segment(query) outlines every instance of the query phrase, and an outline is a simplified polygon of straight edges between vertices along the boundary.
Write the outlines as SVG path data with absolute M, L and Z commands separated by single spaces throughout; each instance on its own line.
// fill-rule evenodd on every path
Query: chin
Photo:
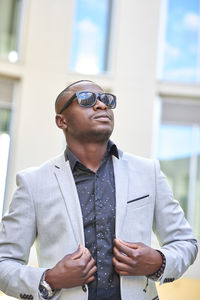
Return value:
M 93 139 L 95 136 L 95 140 L 99 142 L 104 142 L 108 141 L 112 133 L 112 130 L 103 130 L 99 131 L 96 131 L 94 135 L 93 134 Z
M 104 127 L 104 128 L 93 129 L 87 132 L 82 132 L 76 135 L 76 137 L 79 141 L 91 143 L 104 143 L 108 141 L 111 135 L 113 130 L 110 127 L 109 129 Z

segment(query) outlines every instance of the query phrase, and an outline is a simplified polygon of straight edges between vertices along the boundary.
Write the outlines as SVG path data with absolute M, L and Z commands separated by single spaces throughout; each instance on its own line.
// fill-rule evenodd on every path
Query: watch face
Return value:
M 41 294 L 44 299 L 48 299 L 49 296 L 48 291 L 42 284 L 40 284 L 39 289 L 39 290 Z

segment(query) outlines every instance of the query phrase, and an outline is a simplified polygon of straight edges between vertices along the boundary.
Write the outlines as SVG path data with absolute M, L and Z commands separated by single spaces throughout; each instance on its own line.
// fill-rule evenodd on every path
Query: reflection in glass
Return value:
M 200 141 L 200 127 L 191 125 L 186 126 L 173 124 L 161 124 L 159 140 L 160 142 L 158 152 L 158 158 L 160 161 L 162 171 L 164 172 L 173 191 L 175 197 L 180 203 L 186 216 L 193 227 L 197 237 L 200 238 Z
M 19 44 L 19 39 L 20 21 L 21 13 L 22 1 L 24 0 L 0 0 L 0 58 L 8 60 L 13 63 L 17 61 L 18 60 Z
M 200 153 L 198 156 L 198 160 L 197 177 L 196 186 L 195 203 L 195 208 L 194 225 L 195 231 L 197 235 L 197 236 L 200 240 Z
M 4 192 L 6 179 L 7 167 L 8 158 L 10 141 L 9 131 L 10 117 L 10 109 L 0 109 L 0 211 L 1 213 L 3 208 Z
M 98 74 L 103 72 L 107 70 L 108 39 L 110 23 L 111 13 L 111 0 L 76 0 L 75 12 L 74 25 L 72 47 L 70 64 L 70 68 L 74 71 L 79 73 L 88 74 Z
M 200 82 L 200 0 L 167 0 L 168 5 L 166 23 L 165 42 L 164 57 L 163 62 L 164 60 L 162 79 L 169 81 L 184 82 Z

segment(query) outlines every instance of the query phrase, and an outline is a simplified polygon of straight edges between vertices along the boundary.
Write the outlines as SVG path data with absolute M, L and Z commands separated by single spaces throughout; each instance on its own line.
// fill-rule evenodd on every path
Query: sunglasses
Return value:
M 98 99 L 102 102 L 110 109 L 114 109 L 116 106 L 116 96 L 112 94 L 108 93 L 97 93 L 86 91 L 80 91 L 82 92 L 77 92 L 66 102 L 62 108 L 59 113 L 60 114 L 70 105 L 75 98 L 77 98 L 80 106 L 86 108 L 93 107 L 96 103 Z

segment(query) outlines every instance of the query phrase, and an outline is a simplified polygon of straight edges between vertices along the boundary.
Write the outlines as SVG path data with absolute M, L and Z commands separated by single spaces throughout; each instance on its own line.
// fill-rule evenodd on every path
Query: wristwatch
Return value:
M 45 277 L 46 271 L 45 271 L 42 276 L 39 287 L 40 295 L 41 293 L 42 298 L 46 299 L 50 299 L 55 294 L 56 290 L 53 290 L 49 284 L 45 281 Z

